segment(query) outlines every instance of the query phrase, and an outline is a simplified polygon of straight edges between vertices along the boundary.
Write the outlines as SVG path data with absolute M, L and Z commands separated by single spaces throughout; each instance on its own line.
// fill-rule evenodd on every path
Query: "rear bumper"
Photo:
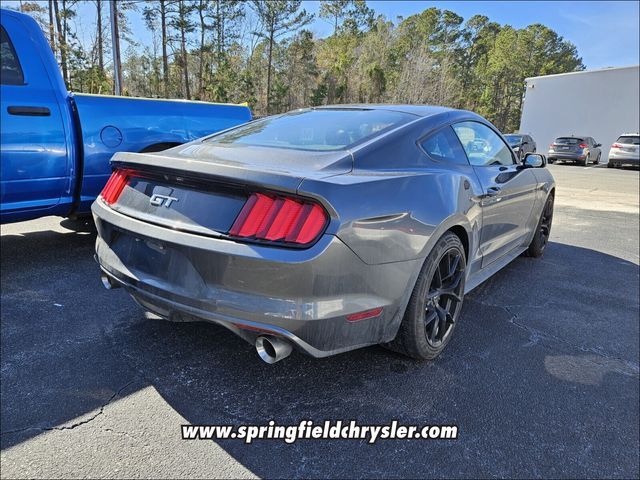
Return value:
M 421 264 L 420 260 L 376 265 L 367 265 L 334 235 L 324 235 L 312 248 L 301 250 L 257 246 L 182 232 L 142 222 L 114 211 L 98 200 L 92 208 L 97 228 L 96 257 L 103 271 L 112 281 L 121 285 L 145 308 L 163 317 L 174 320 L 204 320 L 222 325 L 252 343 L 260 332 L 285 338 L 300 350 L 314 357 L 323 357 L 364 346 L 389 341 L 395 336 L 404 310 Z M 381 316 L 349 323 L 346 315 L 382 307 Z
M 577 153 L 555 152 L 547 152 L 547 159 L 563 160 L 576 161 L 584 160 L 586 155 L 581 153 Z
M 633 165 L 635 166 L 640 165 L 640 156 L 631 154 L 620 153 L 616 153 L 610 152 L 608 159 L 609 163 L 613 163 L 617 165 Z

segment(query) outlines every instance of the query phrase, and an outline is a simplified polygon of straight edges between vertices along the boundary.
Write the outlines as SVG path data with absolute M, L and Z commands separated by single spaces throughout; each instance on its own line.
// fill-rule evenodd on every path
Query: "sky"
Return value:
M 440 2 L 424 1 L 380 1 L 367 1 L 375 12 L 395 21 L 400 17 L 407 17 L 434 6 L 440 9 L 448 9 L 467 19 L 476 14 L 483 14 L 493 21 L 519 28 L 536 23 L 545 25 L 576 45 L 585 65 L 589 69 L 635 65 L 640 63 L 640 1 L 444 1 Z M 93 2 L 87 2 L 79 10 L 77 25 L 81 32 L 80 37 L 93 34 L 95 16 Z M 303 1 L 304 8 L 309 12 L 316 14 L 316 19 L 308 28 L 322 38 L 332 33 L 331 23 L 317 17 L 319 1 Z M 137 41 L 143 44 L 151 44 L 151 34 L 145 28 L 140 13 L 131 13 L 131 25 Z M 14 8 L 18 6 L 19 0 L 0 0 L 3 6 L 10 5 Z

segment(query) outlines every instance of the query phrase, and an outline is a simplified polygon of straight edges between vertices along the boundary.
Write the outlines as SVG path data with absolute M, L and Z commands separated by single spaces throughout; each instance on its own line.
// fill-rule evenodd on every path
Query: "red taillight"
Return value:
M 127 183 L 129 175 L 127 171 L 118 169 L 114 171 L 102 191 L 101 196 L 106 203 L 110 205 L 117 201 L 124 188 Z
M 610 147 L 612 148 L 619 149 L 617 148 L 622 148 L 622 145 L 618 144 L 619 143 L 615 143 Z
M 288 197 L 273 196 L 261 193 L 254 193 L 248 199 L 239 214 L 229 232 L 230 236 L 296 244 L 302 245 L 310 243 L 317 238 L 327 224 L 328 218 L 324 209 L 318 204 Z
M 582 143 L 578 145 L 580 148 L 584 148 L 583 149 L 588 147 L 589 146 L 585 143 Z
M 555 143 L 554 145 L 553 143 L 549 145 L 549 148 L 552 149 L 555 147 Z

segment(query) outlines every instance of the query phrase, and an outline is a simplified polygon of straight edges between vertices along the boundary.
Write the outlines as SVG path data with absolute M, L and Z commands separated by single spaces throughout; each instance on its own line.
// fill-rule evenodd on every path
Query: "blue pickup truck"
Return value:
M 0 216 L 1 223 L 20 221 L 48 215 L 72 216 L 90 212 L 90 206 L 102 189 L 111 173 L 110 158 L 117 151 L 142 152 L 159 151 L 251 120 L 251 112 L 246 105 L 221 104 L 94 95 L 71 94 L 67 91 L 55 58 L 40 27 L 30 16 L 0 8 L 0 101 L 0 161 L 1 165 Z

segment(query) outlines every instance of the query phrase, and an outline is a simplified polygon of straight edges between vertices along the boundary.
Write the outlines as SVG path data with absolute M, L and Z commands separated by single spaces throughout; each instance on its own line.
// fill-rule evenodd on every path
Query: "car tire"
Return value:
M 609 161 L 607 164 L 607 168 L 615 168 L 615 165 L 611 162 Z
M 415 285 L 398 332 L 394 340 L 384 346 L 402 354 L 421 360 L 433 360 L 441 353 L 450 340 L 462 309 L 466 271 L 466 257 L 463 245 L 458 236 L 451 232 L 447 232 L 438 241 L 428 256 L 421 270 Z M 446 276 L 441 274 L 446 270 Z
M 554 164 L 556 160 L 552 158 L 548 158 L 547 161 L 548 164 Z
M 587 154 L 581 164 L 585 167 L 589 165 L 589 155 Z
M 595 161 L 594 162 L 595 165 L 598 165 L 600 163 L 601 155 L 602 154 L 598 154 L 598 155 Z
M 537 224 L 534 236 L 525 253 L 528 257 L 538 258 L 543 255 L 547 245 L 552 224 L 554 205 L 554 195 L 550 194 L 547 199 L 544 207 L 541 213 L 540 218 Z

